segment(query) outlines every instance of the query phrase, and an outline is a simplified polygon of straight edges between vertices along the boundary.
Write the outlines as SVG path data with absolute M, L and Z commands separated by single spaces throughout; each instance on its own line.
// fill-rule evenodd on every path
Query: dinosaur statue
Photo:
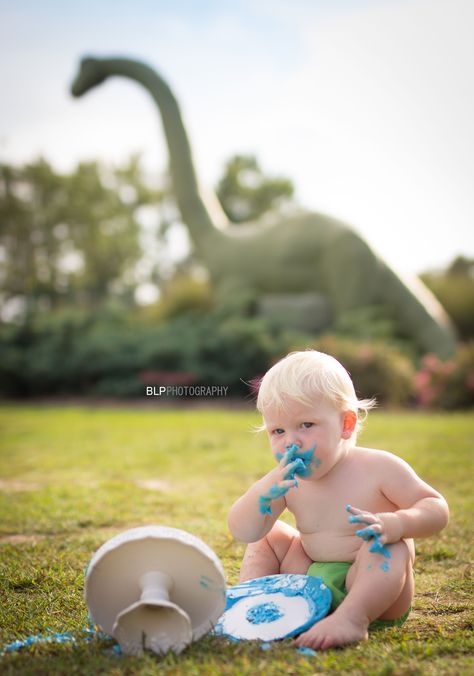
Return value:
M 149 91 L 160 111 L 170 159 L 170 168 L 176 197 L 183 221 L 187 225 L 197 256 L 207 268 L 215 287 L 222 296 L 248 291 L 257 295 L 263 311 L 278 313 L 297 322 L 298 308 L 301 320 L 298 327 L 319 327 L 336 322 L 348 312 L 374 305 L 387 307 L 405 334 L 423 351 L 436 353 L 442 357 L 450 356 L 455 349 L 455 337 L 445 313 L 432 295 L 420 282 L 418 288 L 409 287 L 384 261 L 377 257 L 368 245 L 352 228 L 341 222 L 322 214 L 303 212 L 236 226 L 229 223 L 214 194 L 205 196 L 198 185 L 190 146 L 177 101 L 166 82 L 150 67 L 138 61 L 122 58 L 97 58 L 85 57 L 71 87 L 72 96 L 80 97 L 112 76 L 122 76 L 136 81 Z

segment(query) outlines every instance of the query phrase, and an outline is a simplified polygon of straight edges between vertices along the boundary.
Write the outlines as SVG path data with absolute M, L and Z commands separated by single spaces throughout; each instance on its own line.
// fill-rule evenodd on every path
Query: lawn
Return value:
M 106 540 L 124 529 L 147 524 L 161 524 L 188 530 L 207 542 L 222 560 L 229 585 L 236 584 L 243 548 L 227 532 L 226 515 L 234 499 L 273 465 L 264 436 L 251 430 L 260 421 L 254 412 L 214 410 L 145 410 L 120 408 L 13 406 L 0 407 L 0 576 L 1 582 L 0 645 L 35 634 L 70 631 L 77 637 L 77 644 L 42 644 L 0 657 L 0 674 L 258 674 L 395 674 L 474 674 L 472 627 L 472 529 L 474 421 L 470 414 L 429 414 L 373 411 L 359 442 L 393 451 L 411 463 L 418 473 L 446 496 L 451 508 L 451 523 L 441 535 L 417 542 L 415 609 L 404 626 L 373 633 L 369 642 L 308 657 L 297 652 L 288 641 L 277 643 L 264 652 L 258 643 L 232 643 L 208 635 L 179 655 L 130 657 L 117 656 L 105 639 L 82 640 L 81 630 L 87 626 L 87 610 L 83 600 L 83 572 L 93 552 Z

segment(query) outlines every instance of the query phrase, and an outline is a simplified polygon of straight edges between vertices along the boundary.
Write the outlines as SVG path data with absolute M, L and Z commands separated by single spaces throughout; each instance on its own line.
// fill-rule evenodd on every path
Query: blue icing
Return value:
M 317 652 L 314 650 L 308 647 L 304 646 L 301 646 L 297 648 L 297 652 L 307 656 L 316 656 Z
M 388 572 L 390 568 L 390 567 L 387 561 L 384 561 L 380 566 L 380 567 L 384 572 Z
M 96 638 L 112 639 L 107 634 L 92 627 L 81 629 L 80 635 L 76 636 L 71 632 L 67 631 L 48 634 L 31 635 L 23 639 L 16 640 L 4 646 L 0 651 L 0 657 L 6 653 L 19 651 L 24 648 L 27 648 L 36 644 L 52 643 L 59 644 L 77 644 L 80 640 L 88 642 Z M 113 647 L 120 649 L 118 645 Z
M 213 579 L 205 575 L 201 575 L 199 582 L 200 586 L 207 589 L 213 586 Z
M 272 602 L 266 602 L 253 607 L 247 611 L 246 618 L 250 623 L 254 624 L 271 623 L 281 618 L 285 615 L 276 604 Z
M 356 535 L 360 537 L 365 541 L 369 541 L 373 538 L 373 542 L 369 550 L 371 552 L 380 554 L 387 558 L 391 558 L 391 553 L 387 546 L 383 545 L 380 541 L 382 535 L 375 531 L 371 528 L 364 528 L 356 531 Z
M 351 515 L 349 518 L 349 523 L 361 523 L 369 525 L 373 522 L 369 522 L 361 518 L 361 516 L 357 515 Z
M 306 467 L 303 460 L 300 458 L 298 458 L 284 476 L 284 479 L 294 479 L 296 474 L 300 475 L 306 471 Z
M 295 475 L 299 476 L 303 478 L 310 476 L 312 472 L 311 467 L 312 462 L 316 468 L 320 467 L 322 460 L 314 456 L 316 445 L 306 451 L 299 451 L 299 447 L 296 443 L 286 447 L 286 454 L 278 453 L 275 456 L 279 461 L 285 458 L 285 465 L 289 464 L 296 461 L 301 461 L 293 467 L 285 478 L 294 478 Z
M 391 558 L 391 553 L 387 546 L 381 544 L 380 539 L 380 535 L 376 533 L 374 537 L 374 542 L 369 549 L 370 552 L 378 553 L 382 555 L 387 558 Z
M 376 531 L 369 527 L 369 528 L 360 529 L 356 531 L 356 535 L 360 537 L 365 541 L 369 541 L 377 535 Z
M 380 554 L 386 558 L 391 558 L 391 553 L 389 549 L 389 545 L 383 545 L 381 542 L 382 535 L 370 527 L 371 523 L 369 526 L 358 530 L 354 533 L 359 537 L 368 542 L 373 540 L 368 552 Z M 367 524 L 369 523 L 361 517 L 364 515 L 351 515 L 348 519 L 349 523 L 358 523 Z M 390 568 L 386 562 L 380 566 L 387 572 Z M 347 503 L 345 510 L 350 513 L 352 509 L 351 505 Z
M 259 596 L 265 595 L 265 606 L 268 602 L 268 594 L 282 594 L 288 597 L 303 597 L 308 605 L 308 612 L 305 617 L 301 619 L 301 625 L 289 631 L 283 638 L 295 636 L 305 631 L 328 614 L 331 605 L 332 595 L 329 589 L 325 586 L 321 577 L 295 574 L 279 574 L 246 581 L 228 589 L 226 594 L 227 598 L 225 612 L 229 611 L 235 605 L 245 599 L 254 598 L 256 602 Z M 214 629 L 215 634 L 228 636 L 233 640 L 241 640 L 228 631 L 224 631 L 224 613 Z
M 266 495 L 259 496 L 259 509 L 262 514 L 272 514 L 271 506 L 270 505 L 271 501 L 280 497 L 286 494 L 290 490 L 291 486 L 285 487 L 280 487 L 276 484 L 274 484 Z M 296 487 L 298 484 L 296 478 L 293 483 Z

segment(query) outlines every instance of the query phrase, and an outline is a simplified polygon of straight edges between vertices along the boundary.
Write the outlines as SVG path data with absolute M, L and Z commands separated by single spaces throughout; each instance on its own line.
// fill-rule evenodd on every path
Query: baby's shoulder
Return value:
M 398 456 L 393 453 L 386 450 L 376 449 L 365 447 L 359 447 L 357 446 L 352 449 L 353 460 L 358 463 L 363 463 L 370 464 L 372 468 L 377 467 L 385 468 L 390 467 L 394 468 L 397 467 L 408 467 L 407 463 Z

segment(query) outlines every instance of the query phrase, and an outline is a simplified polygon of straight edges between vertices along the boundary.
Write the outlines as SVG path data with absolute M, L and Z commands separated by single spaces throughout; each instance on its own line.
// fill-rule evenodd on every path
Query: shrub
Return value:
M 161 319 L 170 319 L 178 317 L 185 314 L 200 315 L 207 313 L 211 308 L 213 304 L 212 292 L 211 287 L 208 281 L 203 281 L 194 278 L 190 275 L 180 274 L 182 275 L 175 275 L 167 284 L 163 285 L 162 293 L 162 297 L 155 307 L 157 315 Z
M 402 405 L 411 401 L 414 394 L 413 384 L 415 372 L 412 362 L 397 348 L 385 343 L 356 341 L 331 334 L 327 334 L 316 341 L 306 345 L 293 347 L 296 349 L 303 349 L 310 347 L 332 355 L 341 362 L 351 375 L 358 397 L 368 398 L 375 397 L 379 403 L 394 405 Z
M 186 314 L 158 323 L 122 312 L 106 312 L 98 313 L 70 310 L 34 319 L 24 326 L 4 325 L 0 331 L 0 393 L 4 396 L 84 395 L 119 396 L 136 396 L 144 393 L 143 371 L 165 372 L 170 376 L 188 374 L 196 384 L 211 385 L 228 385 L 232 395 L 249 393 L 245 381 L 266 370 L 271 360 L 282 347 L 269 331 L 264 320 L 250 317 L 225 315 L 216 311 L 201 315 Z
M 470 408 L 474 406 L 474 340 L 460 347 L 452 359 L 442 362 L 436 355 L 430 354 L 424 357 L 421 368 L 416 375 L 415 384 L 418 403 L 423 407 L 430 408 L 458 409 L 465 408 Z

